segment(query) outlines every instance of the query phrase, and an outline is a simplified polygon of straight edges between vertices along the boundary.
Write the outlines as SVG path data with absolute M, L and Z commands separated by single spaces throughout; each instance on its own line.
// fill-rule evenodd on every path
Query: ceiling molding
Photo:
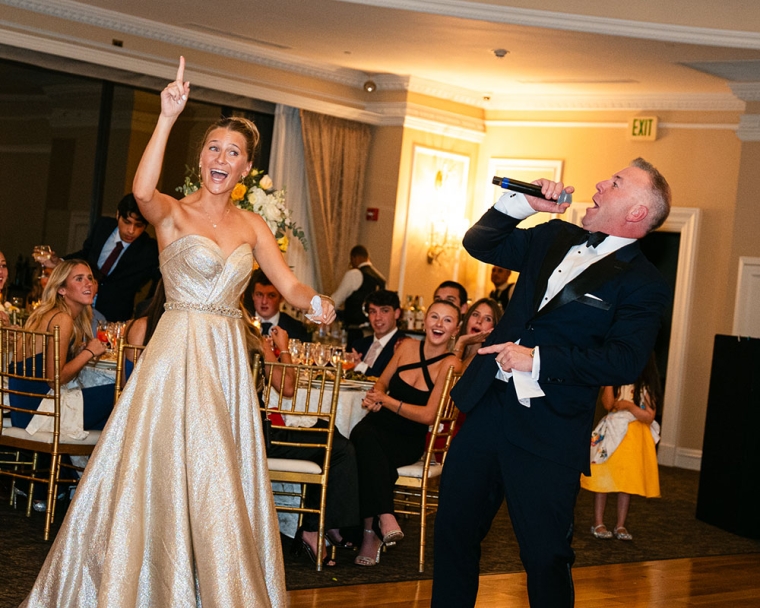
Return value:
M 740 117 L 739 127 L 737 131 L 737 137 L 744 142 L 756 142 L 760 141 L 760 115 L 747 114 Z
M 585 128 L 627 129 L 629 125 L 625 122 L 586 121 L 513 120 L 490 119 L 485 121 L 486 128 L 514 127 L 523 128 Z M 739 125 L 735 123 L 686 123 L 660 122 L 658 127 L 666 129 L 715 130 L 738 131 Z
M 526 9 L 483 3 L 455 0 L 338 0 L 343 2 L 490 22 L 586 33 L 591 33 L 651 40 L 748 49 L 760 49 L 760 33 L 755 32 L 728 30 L 629 20 L 532 9 Z
M 431 133 L 479 143 L 483 141 L 486 134 L 483 120 L 432 108 L 418 104 L 406 102 L 395 102 L 387 103 L 380 102 L 367 104 L 366 110 L 379 119 L 374 124 L 381 126 L 400 126 Z
M 162 23 L 68 0 L 0 0 L 1 4 L 45 15 L 121 33 L 226 57 L 356 87 L 361 87 L 368 75 L 363 72 L 324 64 L 300 57 L 296 61 L 291 55 L 233 39 Z
M 486 107 L 490 110 L 517 111 L 530 110 L 555 111 L 591 111 L 614 110 L 643 111 L 668 110 L 695 111 L 744 111 L 745 104 L 730 93 L 684 94 L 652 94 L 579 95 L 533 95 L 493 96 Z
M 730 88 L 735 96 L 744 101 L 760 101 L 760 82 L 734 82 L 729 84 Z

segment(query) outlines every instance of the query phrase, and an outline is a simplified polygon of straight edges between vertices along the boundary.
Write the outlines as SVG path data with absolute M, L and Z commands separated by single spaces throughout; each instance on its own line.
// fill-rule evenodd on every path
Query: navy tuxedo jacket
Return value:
M 395 351 L 395 347 L 398 341 L 406 337 L 402 332 L 397 330 L 396 332 L 385 346 L 376 359 L 373 365 L 366 370 L 365 375 L 370 376 L 380 376 L 390 361 Z M 374 334 L 372 335 L 363 337 L 355 341 L 352 346 L 353 349 L 362 354 L 362 357 L 366 357 L 368 351 L 374 340 Z
M 123 321 L 132 318 L 136 295 L 148 281 L 156 281 L 160 278 L 157 242 L 145 232 L 129 245 L 108 277 L 103 277 L 98 268 L 98 259 L 107 240 L 119 223 L 114 217 L 102 217 L 98 219 L 80 251 L 65 256 L 66 259 L 80 258 L 86 260 L 92 268 L 93 274 L 99 283 L 98 292 L 95 308 L 99 311 L 110 321 Z
M 539 383 L 546 396 L 532 399 L 530 408 L 518 403 L 513 382 L 498 385 L 499 390 L 487 392 L 496 380 L 497 367 L 494 354 L 476 356 L 452 393 L 456 404 L 464 413 L 473 410 L 482 399 L 497 399 L 501 406 L 497 411 L 507 440 L 529 452 L 589 473 L 589 447 L 596 401 L 600 385 L 629 385 L 637 380 L 654 346 L 663 313 L 671 299 L 670 290 L 659 272 L 641 253 L 638 243 L 628 245 L 594 263 L 571 282 L 539 311 L 550 275 L 576 241 L 582 229 L 563 221 L 554 220 L 527 230 L 515 228 L 520 221 L 491 208 L 466 234 L 463 244 L 469 253 L 481 261 L 518 271 L 520 275 L 509 304 L 509 314 L 504 316 L 484 344 L 517 342 L 526 347 L 539 346 L 540 364 Z
M 296 319 L 281 310 L 278 325 L 288 333 L 289 338 L 301 340 L 303 342 L 308 342 L 311 338 L 304 325 Z

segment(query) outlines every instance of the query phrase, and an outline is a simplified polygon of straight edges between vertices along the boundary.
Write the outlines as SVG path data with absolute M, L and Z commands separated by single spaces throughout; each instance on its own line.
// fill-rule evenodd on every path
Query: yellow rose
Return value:
M 265 190 L 270 190 L 273 186 L 273 182 L 269 175 L 264 175 L 261 179 L 259 183 L 260 187 Z
M 246 185 L 239 183 L 235 185 L 231 194 L 233 201 L 238 201 L 243 200 L 246 194 L 247 190 Z
M 276 240 L 278 244 L 280 250 L 282 253 L 286 253 L 288 248 L 289 243 L 289 239 L 286 235 Z

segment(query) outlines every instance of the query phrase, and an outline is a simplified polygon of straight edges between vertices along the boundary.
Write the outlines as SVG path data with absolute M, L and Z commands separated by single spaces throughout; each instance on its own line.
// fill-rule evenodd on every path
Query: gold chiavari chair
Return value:
M 459 411 L 451 400 L 450 391 L 462 375 L 455 372 L 452 365 L 447 373 L 435 420 L 428 437 L 425 451 L 419 462 L 396 469 L 399 476 L 394 491 L 395 513 L 409 516 L 419 516 L 420 523 L 419 572 L 424 572 L 426 537 L 426 518 L 438 510 L 439 484 L 443 466 L 454 432 Z
M 132 365 L 136 364 L 146 346 L 136 345 L 127 343 L 124 338 L 119 338 L 117 342 L 117 357 L 115 383 L 114 402 L 118 401 L 127 379 L 127 366 L 131 363 Z
M 34 413 L 52 418 L 52 431 L 38 430 L 33 436 L 24 428 L 12 426 L 3 428 L 0 432 L 0 446 L 31 454 L 27 458 L 0 462 L 0 474 L 16 480 L 30 481 L 26 516 L 30 514 L 35 483 L 47 483 L 46 516 L 44 534 L 44 539 L 48 541 L 51 524 L 54 518 L 59 484 L 76 484 L 83 468 L 61 463 L 62 455 L 83 456 L 91 454 L 100 436 L 100 431 L 89 431 L 86 439 L 76 440 L 60 434 L 61 423 L 60 342 L 59 326 L 54 326 L 50 332 L 29 331 L 12 327 L 0 327 L 0 408 L 5 415 L 14 412 L 29 414 L 30 409 L 18 406 L 26 399 L 38 399 L 45 397 L 52 402 L 51 411 L 38 411 Z M 49 454 L 51 461 L 49 470 L 38 469 L 36 464 L 40 453 Z M 50 376 L 47 371 L 45 363 L 49 357 L 53 357 L 53 369 Z M 41 356 L 35 356 L 36 351 L 41 351 Z M 63 475 L 64 469 L 72 474 Z
M 268 467 L 271 481 L 287 484 L 300 484 L 301 492 L 275 491 L 275 496 L 297 497 L 298 505 L 276 504 L 278 512 L 299 513 L 299 528 L 305 513 L 319 513 L 319 523 L 317 547 L 324 547 L 326 498 L 335 425 L 335 414 L 337 406 L 342 368 L 276 363 L 263 364 L 257 355 L 253 364 L 254 386 L 263 385 L 261 409 L 267 433 L 277 437 L 276 429 L 294 431 L 303 436 L 302 440 L 286 441 L 273 438 L 270 445 L 297 448 L 316 448 L 324 450 L 324 458 L 321 466 L 312 461 L 287 458 L 268 458 Z M 320 493 L 319 509 L 305 507 L 306 489 L 309 484 L 317 486 Z M 283 416 L 301 416 L 302 426 L 285 426 Z M 291 399 L 283 397 L 288 376 L 294 381 L 294 393 Z M 328 422 L 326 428 L 309 425 L 309 418 L 315 422 L 318 417 Z M 317 572 L 322 570 L 322 559 L 316 559 Z

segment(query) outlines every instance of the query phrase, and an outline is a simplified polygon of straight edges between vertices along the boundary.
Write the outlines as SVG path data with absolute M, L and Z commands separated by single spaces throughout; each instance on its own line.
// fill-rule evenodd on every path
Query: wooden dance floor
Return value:
M 576 589 L 576 608 L 620 607 L 633 608 L 683 608 L 688 607 L 711 608 L 755 608 L 760 606 L 760 554 L 737 555 L 669 560 L 577 568 L 573 570 Z M 311 608 L 333 606 L 350 606 L 354 608 L 421 608 L 429 606 L 432 580 L 300 590 L 289 593 L 292 608 Z M 528 608 L 524 573 L 481 576 L 477 608 Z

